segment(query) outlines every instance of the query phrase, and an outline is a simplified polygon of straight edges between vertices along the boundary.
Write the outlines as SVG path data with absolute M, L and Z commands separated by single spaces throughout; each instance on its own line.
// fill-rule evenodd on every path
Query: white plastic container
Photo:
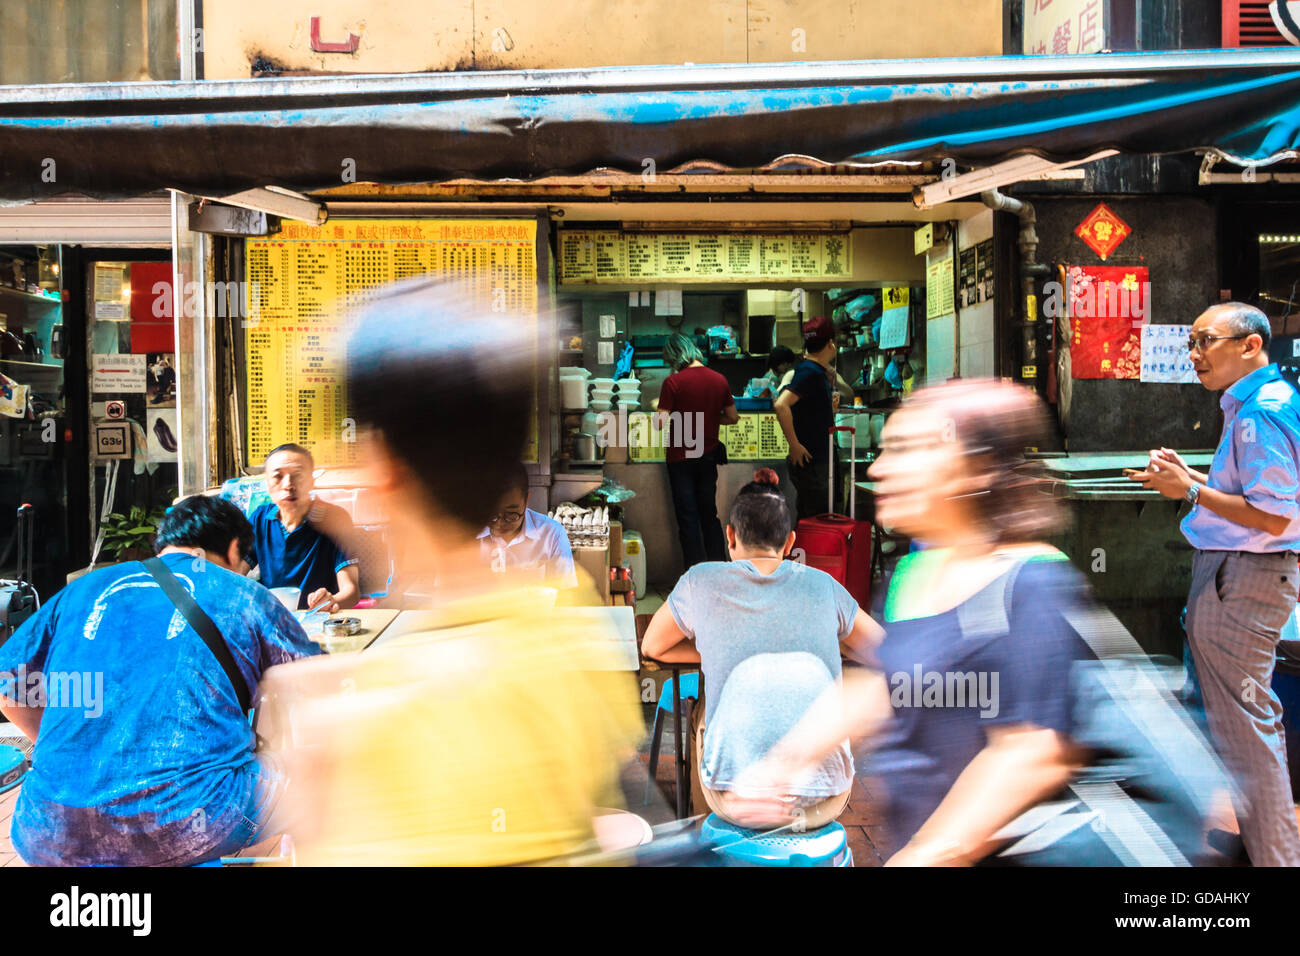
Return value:
M 643 540 L 639 532 L 626 529 L 623 533 L 623 545 L 624 555 L 622 566 L 631 569 L 637 600 L 644 599 L 647 590 L 646 573 L 647 564 Z
M 562 408 L 573 410 L 586 409 L 588 405 L 586 379 L 575 376 L 562 376 L 560 382 Z

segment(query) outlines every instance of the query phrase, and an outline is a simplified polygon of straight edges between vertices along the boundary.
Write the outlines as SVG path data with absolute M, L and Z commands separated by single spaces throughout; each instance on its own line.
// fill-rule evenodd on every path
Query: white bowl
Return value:
M 610 401 L 592 401 L 589 406 L 590 410 L 598 412 L 609 411 L 612 407 Z
M 278 587 L 270 589 L 271 593 L 291 612 L 298 610 L 301 596 L 301 589 L 293 587 Z

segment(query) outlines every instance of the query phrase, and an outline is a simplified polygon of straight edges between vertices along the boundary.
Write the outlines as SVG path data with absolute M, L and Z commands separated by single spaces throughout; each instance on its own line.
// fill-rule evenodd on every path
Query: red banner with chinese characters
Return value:
M 1077 379 L 1139 379 L 1141 367 L 1140 327 L 1149 319 L 1149 291 L 1148 270 L 1144 267 L 1071 266 L 1067 270 L 1068 306 L 1071 323 L 1071 375 Z

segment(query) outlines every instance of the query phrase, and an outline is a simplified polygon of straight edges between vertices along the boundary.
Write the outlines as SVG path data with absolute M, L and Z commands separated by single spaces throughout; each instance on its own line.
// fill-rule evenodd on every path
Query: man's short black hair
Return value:
M 238 507 L 226 500 L 215 496 L 193 495 L 178 502 L 169 509 L 159 523 L 154 546 L 156 554 L 168 546 L 195 547 L 221 555 L 227 554 L 231 541 L 238 540 L 240 556 L 247 556 L 253 549 L 253 530 L 248 520 Z
M 1262 340 L 1262 348 L 1267 351 L 1271 338 L 1271 325 L 1266 314 L 1258 307 L 1245 303 L 1233 301 L 1219 304 L 1218 308 L 1223 314 L 1226 321 L 1233 333 L 1244 337 L 1253 334 L 1258 334 Z
M 307 457 L 313 468 L 315 464 L 313 455 L 308 449 L 295 443 L 284 443 L 272 449 L 266 456 L 264 461 L 268 461 L 274 454 L 285 452 L 298 454 Z
M 767 365 L 769 371 L 775 371 L 783 366 L 795 363 L 798 358 L 794 352 L 789 347 L 781 345 L 776 345 L 769 353 Z
M 526 503 L 528 496 L 530 484 L 528 470 L 522 463 L 518 463 L 509 478 L 509 483 L 505 491 L 520 491 L 523 495 Z
M 422 277 L 399 282 L 378 295 L 358 316 L 347 341 L 348 393 L 357 424 L 373 430 L 418 486 L 427 504 L 439 515 L 457 521 L 471 537 L 485 526 L 516 475 L 528 436 L 532 412 L 536 338 L 534 325 L 519 317 L 494 313 L 463 287 L 441 279 Z

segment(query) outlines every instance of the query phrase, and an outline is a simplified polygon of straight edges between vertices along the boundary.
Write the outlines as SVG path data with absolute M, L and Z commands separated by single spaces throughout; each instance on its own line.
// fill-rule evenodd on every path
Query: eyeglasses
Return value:
M 1202 337 L 1188 336 L 1187 345 L 1189 352 L 1194 350 L 1204 352 L 1208 343 L 1223 339 L 1239 339 L 1247 337 L 1249 333 L 1245 334 L 1212 336 L 1200 336 Z
M 489 524 L 514 523 L 523 517 L 523 511 L 505 511 L 491 516 L 489 520 Z

